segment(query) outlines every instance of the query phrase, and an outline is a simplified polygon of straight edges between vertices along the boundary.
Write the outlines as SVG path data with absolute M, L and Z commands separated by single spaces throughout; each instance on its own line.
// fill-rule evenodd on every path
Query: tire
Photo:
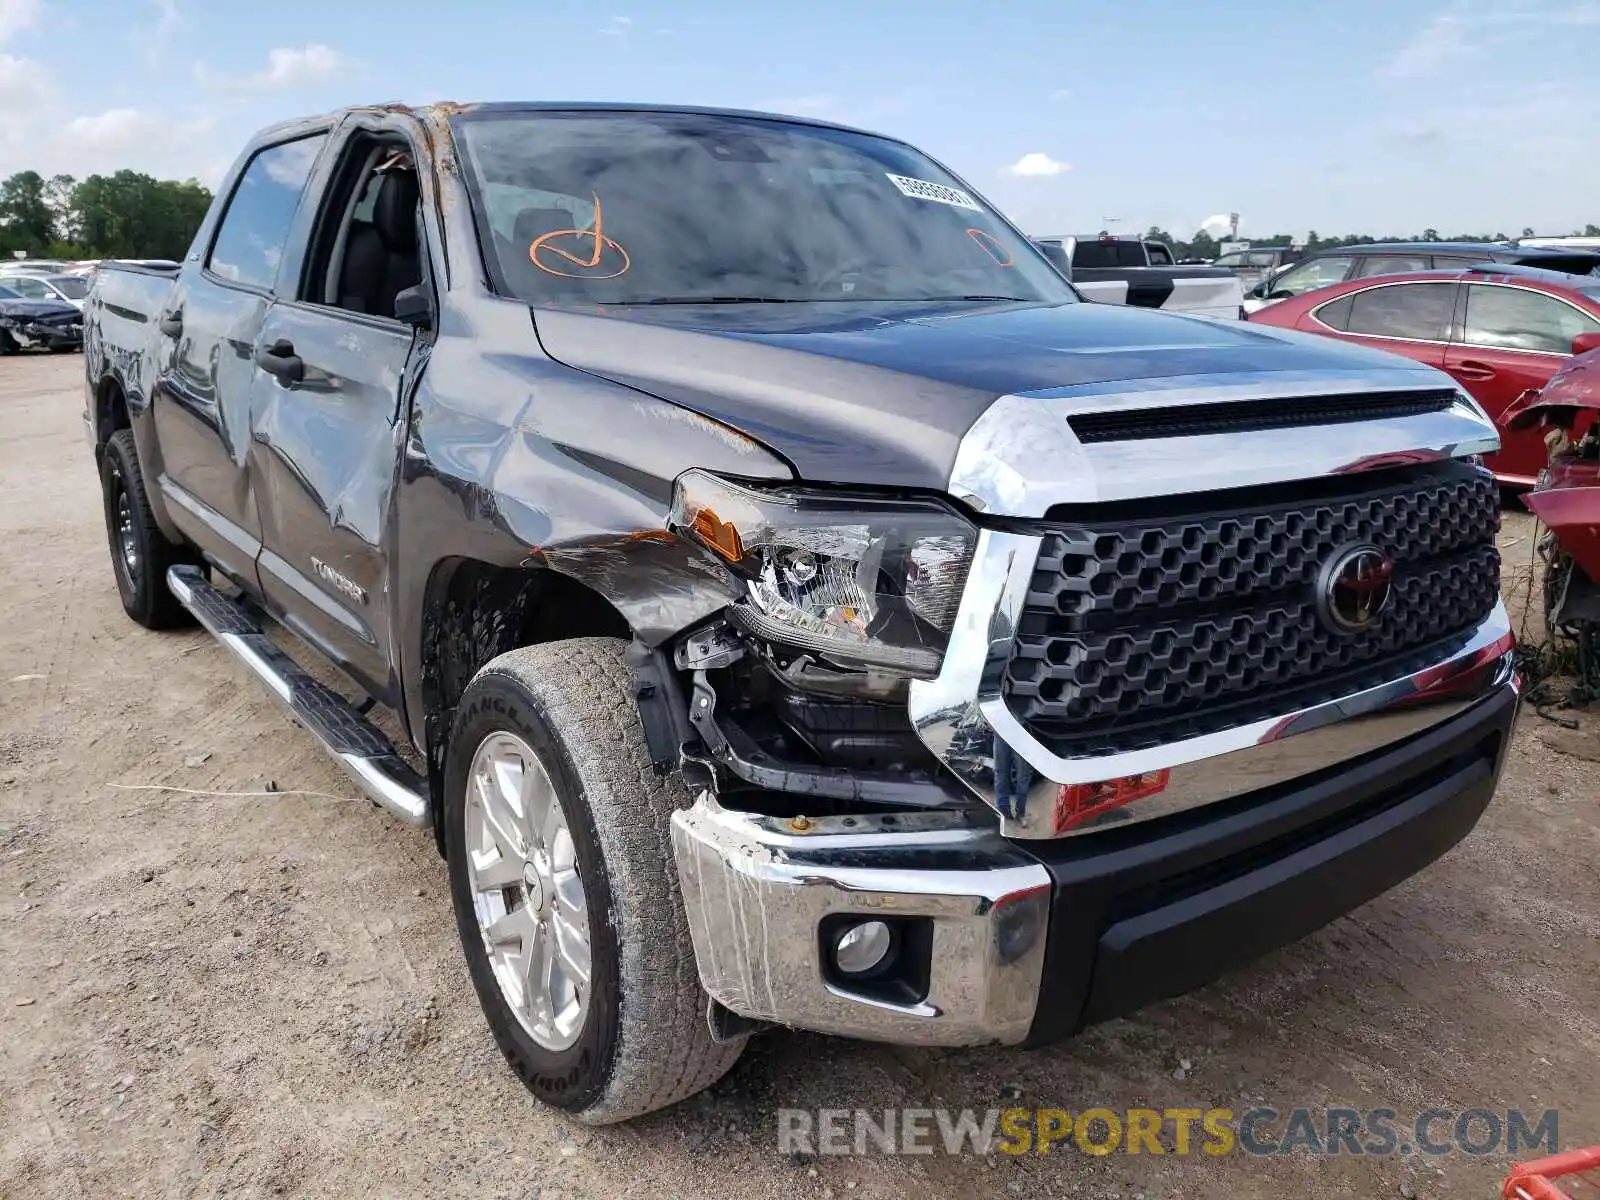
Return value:
M 20 349 L 19 345 L 9 332 L 5 330 L 0 330 L 0 355 L 11 355 L 17 353 Z
M 132 429 L 121 429 L 112 434 L 102 456 L 101 473 L 105 517 L 112 565 L 124 611 L 137 623 L 154 631 L 192 625 L 193 619 L 167 588 L 166 575 L 169 566 L 197 561 L 187 548 L 170 543 L 153 519 L 140 469 Z
M 671 811 L 689 804 L 689 795 L 676 775 L 663 780 L 653 769 L 638 715 L 632 673 L 624 661 L 622 640 L 583 638 L 519 649 L 495 658 L 474 676 L 458 708 L 445 772 L 443 817 L 452 899 L 468 968 L 493 1035 L 510 1066 L 537 1098 L 589 1124 L 615 1123 L 668 1106 L 709 1087 L 735 1065 L 745 1041 L 713 1042 L 707 1023 L 707 998 L 700 984 L 670 844 Z M 591 975 L 580 1026 L 565 1048 L 540 1043 L 498 980 L 479 906 L 498 913 L 497 894 L 509 909 L 518 890 L 496 891 L 478 863 L 489 859 L 507 874 L 516 869 L 516 856 L 485 849 L 482 793 L 475 793 L 469 818 L 468 787 L 473 765 L 509 749 L 508 735 L 538 758 L 564 816 L 585 905 Z M 560 883 L 542 889 L 536 882 L 523 890 L 520 905 L 549 904 L 550 945 L 560 948 Z

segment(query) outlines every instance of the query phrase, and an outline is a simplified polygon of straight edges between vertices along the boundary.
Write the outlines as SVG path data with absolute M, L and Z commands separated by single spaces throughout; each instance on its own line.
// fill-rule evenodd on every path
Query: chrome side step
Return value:
M 265 634 L 254 615 L 226 594 L 210 584 L 197 566 L 173 566 L 167 573 L 168 588 L 201 625 L 259 676 L 305 728 L 309 730 L 367 797 L 411 825 L 430 825 L 430 811 L 424 779 L 401 757 L 387 737 L 342 697 L 311 676 Z

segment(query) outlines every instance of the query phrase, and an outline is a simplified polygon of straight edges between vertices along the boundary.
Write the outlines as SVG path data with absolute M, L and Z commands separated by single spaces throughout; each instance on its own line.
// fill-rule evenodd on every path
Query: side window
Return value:
M 1173 260 L 1170 252 L 1165 245 L 1158 243 L 1146 243 L 1149 256 L 1149 261 L 1152 266 L 1168 266 L 1173 265 Z
M 386 318 L 395 318 L 397 294 L 422 282 L 420 233 L 418 218 L 420 199 L 415 163 L 405 142 L 359 134 L 350 141 L 326 196 L 303 277 L 300 298 L 308 303 Z
M 326 137 L 318 135 L 266 148 L 257 153 L 246 167 L 224 213 L 207 262 L 208 269 L 224 280 L 268 289 L 274 284 L 283 249 L 304 189 Z
M 1287 292 L 1291 295 L 1296 295 L 1341 281 L 1345 278 L 1352 260 L 1349 256 L 1335 256 L 1310 260 L 1291 268 L 1271 281 L 1271 293 Z
M 1454 303 L 1456 285 L 1452 283 L 1416 283 L 1375 287 L 1353 294 L 1345 330 L 1375 336 L 1427 341 L 1443 341 L 1446 336 Z
M 1258 252 L 1245 255 L 1245 261 L 1248 266 L 1256 268 L 1270 268 L 1277 265 L 1275 253 L 1270 252 Z
M 1402 256 L 1374 256 L 1365 256 L 1361 261 L 1358 274 L 1362 277 L 1404 273 L 1429 269 L 1429 258 L 1424 255 Z
M 46 300 L 52 298 L 48 289 L 41 281 L 24 276 L 19 276 L 10 281 L 9 285 L 24 298 L 31 300 Z
M 1343 331 L 1347 329 L 1354 297 L 1350 295 L 1345 296 L 1322 305 L 1314 310 L 1313 315 L 1319 322 L 1335 330 Z
M 1579 334 L 1600 331 L 1600 324 L 1577 309 L 1553 297 L 1529 289 L 1473 283 L 1469 288 L 1463 341 L 1471 345 L 1504 349 L 1570 354 L 1572 340 Z
M 1231 269 L 1240 268 L 1246 265 L 1246 255 L 1241 252 L 1233 252 L 1219 257 L 1213 261 L 1212 266 Z

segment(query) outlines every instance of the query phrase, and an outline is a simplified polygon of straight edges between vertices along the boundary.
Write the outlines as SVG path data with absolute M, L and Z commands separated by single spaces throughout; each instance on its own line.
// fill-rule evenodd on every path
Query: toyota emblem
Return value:
M 1341 633 L 1358 633 L 1373 627 L 1389 603 L 1392 592 L 1393 562 L 1375 546 L 1364 544 L 1341 549 L 1326 564 L 1319 579 L 1318 606 L 1324 621 L 1331 629 Z

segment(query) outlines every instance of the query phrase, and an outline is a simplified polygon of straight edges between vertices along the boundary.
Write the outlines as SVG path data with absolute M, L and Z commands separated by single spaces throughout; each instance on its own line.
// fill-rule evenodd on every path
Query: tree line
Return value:
M 160 180 L 128 169 L 108 175 L 93 174 L 81 181 L 63 173 L 48 178 L 26 169 L 0 182 L 0 261 L 10 260 L 19 252 L 28 257 L 73 259 L 124 258 L 183 258 L 211 203 L 213 193 L 197 181 Z
M 1478 233 L 1443 235 L 1436 229 L 1428 228 L 1419 234 L 1376 237 L 1369 235 L 1348 234 L 1341 237 L 1320 237 L 1314 229 L 1302 240 L 1291 234 L 1281 233 L 1265 237 L 1244 237 L 1254 248 L 1288 247 L 1301 244 L 1309 252 L 1346 246 L 1398 242 L 1503 242 L 1509 240 L 1504 233 Z M 1175 259 L 1195 258 L 1210 260 L 1222 253 L 1219 241 L 1202 230 L 1186 241 L 1175 237 L 1156 226 L 1150 226 L 1145 235 L 1146 239 L 1166 242 L 1172 249 Z M 1600 237 L 1600 225 L 1589 223 L 1581 230 L 1572 230 L 1574 236 Z M 1536 232 L 1530 227 L 1525 227 L 1519 236 L 1532 237 Z

